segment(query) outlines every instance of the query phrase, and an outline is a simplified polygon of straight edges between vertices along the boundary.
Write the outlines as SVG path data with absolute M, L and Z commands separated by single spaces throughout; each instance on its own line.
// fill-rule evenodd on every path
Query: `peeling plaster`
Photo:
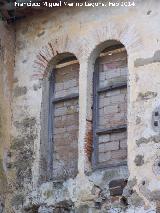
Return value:
M 153 57 L 147 58 L 140 58 L 135 60 L 134 65 L 136 68 L 142 66 L 148 65 L 149 64 L 156 63 L 160 62 L 160 50 L 158 50 L 154 53 Z

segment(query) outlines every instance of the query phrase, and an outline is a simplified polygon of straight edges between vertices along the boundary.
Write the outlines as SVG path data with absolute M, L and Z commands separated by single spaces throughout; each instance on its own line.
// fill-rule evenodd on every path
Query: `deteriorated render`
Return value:
M 160 32 L 159 28 L 160 12 L 160 2 L 156 0 L 116 1 L 93 1 L 89 4 L 83 1 L 66 6 L 61 0 L 62 6 L 51 8 L 44 6 L 28 8 L 24 7 L 15 8 L 9 2 L 0 0 L 0 9 L 3 18 L 0 22 L 0 213 L 156 213 L 160 212 Z M 96 4 L 103 2 L 106 6 Z
M 114 48 L 114 50 L 106 51 L 102 53 L 96 62 L 94 75 L 95 79 L 94 84 L 94 117 L 94 142 L 96 151 L 95 155 L 98 155 L 96 160 L 97 166 L 110 166 L 121 165 L 127 162 L 127 131 L 126 133 L 127 126 L 127 76 L 128 72 L 127 63 L 127 54 L 125 49 L 122 44 L 121 48 L 115 45 L 109 48 Z
M 58 180 L 76 176 L 77 172 L 78 162 L 78 130 L 79 124 L 78 109 L 79 107 L 78 102 L 79 92 L 78 94 L 79 76 L 79 65 L 76 60 L 70 62 L 57 65 L 57 69 L 53 70 L 52 77 L 51 81 L 52 81 L 50 89 L 54 90 L 52 99 L 53 105 L 50 107 L 53 107 L 53 151 L 53 178 Z

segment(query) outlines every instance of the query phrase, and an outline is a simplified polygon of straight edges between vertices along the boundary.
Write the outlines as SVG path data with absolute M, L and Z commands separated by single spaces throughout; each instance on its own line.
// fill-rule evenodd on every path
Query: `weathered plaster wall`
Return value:
M 9 149 L 10 141 L 10 134 L 9 130 L 11 129 L 11 94 L 13 81 L 14 59 L 15 52 L 14 51 L 15 43 L 14 28 L 5 24 L 4 23 L 0 21 L 0 212 L 3 212 L 4 206 L 5 205 L 4 201 L 6 197 L 7 193 L 11 193 L 11 188 L 7 188 L 7 180 L 8 170 L 10 162 L 10 153 Z
M 29 212 L 37 212 L 39 207 L 39 212 L 53 212 L 53 209 L 58 206 L 73 206 L 76 212 L 137 212 L 155 212 L 160 198 L 159 161 L 160 157 L 159 148 L 159 132 L 154 132 L 152 124 L 152 113 L 155 108 L 159 106 L 160 87 L 159 80 L 160 79 L 159 68 L 160 56 L 159 58 L 160 40 L 159 16 L 160 4 L 155 0 L 149 0 L 145 1 L 137 1 L 137 6 L 133 8 L 118 7 L 102 8 L 61 8 L 56 11 L 52 11 L 18 22 L 16 28 L 17 32 L 16 37 L 16 54 L 14 80 L 13 117 L 13 139 L 12 143 L 13 161 L 11 171 L 15 171 L 16 186 L 12 199 L 12 206 L 15 212 L 22 212 L 22 208 Z M 96 58 L 104 47 L 110 44 L 106 41 L 111 39 L 117 40 L 125 45 L 128 55 L 128 67 L 129 71 L 128 78 L 128 161 L 129 173 L 127 167 L 116 168 L 96 171 L 92 172 L 90 163 L 87 158 L 85 151 L 85 142 L 91 127 L 88 127 L 88 121 L 92 120 L 92 78 L 94 67 L 94 63 Z M 41 167 L 44 164 L 41 161 L 41 150 L 47 142 L 40 139 L 41 123 L 42 83 L 41 79 L 44 75 L 45 79 L 55 62 L 53 57 L 64 52 L 69 52 L 74 54 L 80 62 L 79 85 L 79 138 L 78 142 L 79 150 L 78 167 L 79 173 L 75 179 L 70 179 L 63 183 L 56 184 L 51 181 L 49 182 L 39 183 Z M 118 209 L 117 203 L 109 198 L 108 183 L 113 179 L 117 177 L 126 179 L 129 175 L 129 180 L 123 195 L 127 198 L 129 205 L 126 210 L 123 205 Z

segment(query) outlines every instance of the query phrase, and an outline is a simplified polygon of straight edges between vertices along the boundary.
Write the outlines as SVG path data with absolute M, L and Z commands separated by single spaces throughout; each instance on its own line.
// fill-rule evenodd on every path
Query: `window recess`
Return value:
M 73 57 L 69 59 L 64 59 L 59 62 L 53 71 L 50 81 L 50 90 L 53 92 L 50 92 L 50 120 L 49 125 L 51 126 L 51 130 L 49 134 L 51 135 L 52 141 L 48 143 L 53 144 L 49 147 L 52 149 L 48 151 L 52 154 L 50 154 L 50 166 L 52 174 L 52 179 L 59 181 L 76 176 L 78 169 L 77 165 L 78 163 L 78 140 L 79 118 L 79 62 Z
M 94 169 L 98 168 L 118 166 L 122 165 L 126 165 L 127 161 L 127 76 L 128 72 L 127 63 L 127 53 L 123 45 L 117 45 L 105 49 L 96 60 L 94 73 L 93 80 L 93 151 L 92 160 Z

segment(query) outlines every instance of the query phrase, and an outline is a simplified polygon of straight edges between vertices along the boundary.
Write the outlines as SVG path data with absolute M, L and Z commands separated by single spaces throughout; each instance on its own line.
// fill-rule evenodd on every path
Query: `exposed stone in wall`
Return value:
M 23 212 L 23 208 L 28 207 L 28 212 L 49 211 L 55 211 L 63 210 L 55 205 L 66 200 L 71 200 L 75 206 L 72 210 L 76 212 L 97 212 L 101 213 L 112 212 L 130 212 L 143 213 L 148 211 L 155 212 L 155 204 L 147 209 L 141 197 L 145 197 L 144 201 L 149 200 L 149 204 L 159 196 L 159 190 L 154 187 L 159 185 L 158 179 L 152 170 L 153 162 L 153 155 L 150 159 L 150 153 L 158 154 L 159 135 L 154 136 L 151 127 L 151 116 L 153 109 L 158 105 L 159 95 L 159 53 L 152 58 L 152 53 L 156 52 L 159 48 L 159 44 L 158 40 L 159 36 L 157 16 L 160 7 L 155 3 L 149 8 L 147 2 L 139 1 L 141 3 L 139 7 L 125 10 L 125 8 L 89 8 L 84 11 L 80 8 L 73 8 L 73 14 L 66 8 L 61 9 L 61 15 L 59 10 L 54 13 L 52 11 L 38 17 L 29 18 L 21 22 L 17 22 L 17 46 L 15 72 L 15 77 L 18 81 L 15 82 L 15 90 L 18 86 L 18 97 L 14 96 L 13 130 L 14 134 L 12 150 L 12 159 L 10 171 L 15 172 L 20 178 L 20 183 L 17 188 L 11 196 L 13 201 L 16 205 L 15 212 L 19 213 Z M 135 186 L 129 188 L 129 195 L 118 197 L 111 197 L 108 186 L 110 181 L 120 179 L 128 179 L 128 169 L 125 167 L 91 171 L 86 177 L 83 170 L 85 162 L 84 158 L 86 134 L 92 129 L 86 130 L 87 116 L 91 117 L 91 110 L 90 104 L 92 96 L 92 90 L 90 86 L 92 81 L 90 75 L 93 70 L 94 59 L 96 58 L 99 50 L 94 51 L 98 45 L 103 46 L 105 41 L 112 39 L 116 39 L 121 41 L 126 47 L 128 53 L 129 71 L 129 99 L 128 114 L 129 118 L 128 139 L 128 162 L 130 173 L 130 179 L 136 176 Z M 79 123 L 81 128 L 79 130 L 80 139 L 78 142 L 78 152 L 79 173 L 76 178 L 68 180 L 52 188 L 52 183 L 47 180 L 47 174 L 43 174 L 43 178 L 44 183 L 37 184 L 37 181 L 47 166 L 46 153 L 41 154 L 41 148 L 43 149 L 48 141 L 39 136 L 40 128 L 41 98 L 42 86 L 34 86 L 39 84 L 38 78 L 44 77 L 52 68 L 52 57 L 64 52 L 71 52 L 75 54 L 79 60 L 80 64 L 80 110 Z M 149 177 L 150 190 L 139 189 L 145 174 Z M 135 166 L 134 159 L 139 153 L 144 156 L 145 161 L 140 161 L 141 166 Z M 31 127 L 22 123 L 25 119 L 32 123 Z M 83 97 L 86 89 L 90 97 Z M 152 11 L 151 15 L 147 15 L 148 10 Z M 35 71 L 32 66 L 33 62 L 36 66 Z M 137 125 L 135 125 L 137 116 L 142 119 L 137 119 Z M 144 153 L 140 153 L 142 151 L 142 145 L 144 149 Z M 117 77 L 116 81 L 121 80 Z M 41 125 L 42 129 L 46 126 Z M 16 144 L 20 147 L 19 151 Z M 138 80 L 136 83 L 136 74 Z M 151 181 L 155 181 L 155 185 Z M 19 202 L 14 202 L 18 199 Z M 32 189 L 32 182 L 34 186 Z M 22 207 L 23 198 L 24 202 Z
M 148 91 L 144 93 L 139 93 L 137 101 L 138 100 L 146 100 L 154 98 L 157 96 L 157 92 Z
M 10 137 L 11 121 L 11 96 L 13 81 L 14 60 L 15 52 L 15 41 L 14 28 L 0 21 L 0 212 L 2 213 L 6 212 L 7 202 L 6 198 L 10 191 L 9 190 L 7 185 L 9 161 L 10 157 L 8 157 L 10 141 Z
M 27 93 L 27 88 L 25 87 L 15 87 L 14 92 L 14 96 L 17 97 L 24 95 Z
M 152 136 L 148 138 L 144 138 L 144 137 L 141 138 L 136 141 L 137 146 L 140 146 L 142 144 L 152 143 L 150 142 L 155 143 L 159 143 L 160 139 L 160 136 L 158 135 L 154 135 L 156 136 Z
M 160 50 L 157 50 L 154 54 L 154 56 L 149 58 L 144 58 L 146 59 L 140 58 L 135 60 L 134 65 L 135 67 L 144 66 L 152 63 L 156 63 L 160 62 Z
M 136 165 L 136 166 L 140 166 L 144 164 L 144 156 L 142 155 L 137 155 L 134 161 Z
M 137 115 L 136 122 L 137 125 L 141 123 L 141 118 L 138 116 Z
M 57 213 L 74 213 L 74 209 L 72 212 L 73 207 L 73 203 L 70 201 L 65 201 L 65 200 L 63 201 L 58 203 L 53 207 L 49 207 L 41 205 L 43 206 L 39 207 L 38 212 L 39 213 L 54 213 L 52 212 Z
M 20 121 L 15 121 L 14 124 L 20 133 L 18 136 L 12 139 L 11 148 L 11 153 L 13 157 L 14 155 L 14 159 L 12 159 L 10 171 L 15 172 L 15 176 L 13 180 L 12 178 L 12 187 L 11 187 L 14 192 L 12 195 L 11 203 L 13 207 L 15 210 L 23 207 L 25 199 L 25 193 L 24 182 L 29 187 L 32 183 L 32 170 L 33 154 L 33 150 L 34 140 L 35 140 L 37 136 L 36 127 L 36 121 L 34 117 L 27 117 Z
M 0 213 L 3 213 L 4 211 L 4 200 L 3 202 L 0 198 Z
M 82 206 L 76 209 L 75 212 L 76 213 L 88 213 L 89 207 L 86 205 L 82 205 Z
M 134 188 L 134 187 L 137 183 L 137 182 L 136 178 L 132 178 L 134 179 L 128 181 L 127 185 L 124 190 L 123 193 L 124 198 L 127 200 L 127 205 L 138 207 L 140 207 L 144 205 L 144 203 L 143 199 L 139 196 Z
M 28 178 L 31 181 L 32 172 L 31 174 L 31 164 L 33 159 L 32 158 L 32 154 L 31 147 L 28 146 L 31 145 L 35 138 L 34 137 L 36 136 L 32 135 L 29 135 L 25 137 L 19 137 L 12 140 L 12 144 L 11 149 L 14 155 L 16 155 L 16 157 L 14 162 L 11 167 L 16 169 L 16 178 L 17 186 L 21 188 L 23 185 L 24 179 L 26 182 Z M 16 153 L 17 151 L 17 155 Z
M 107 169 L 103 169 L 103 171 L 98 171 L 94 173 L 89 177 L 90 179 L 94 184 L 92 191 L 94 195 L 95 193 L 94 204 L 88 206 L 93 207 L 91 208 L 93 212 L 108 212 L 112 209 L 117 208 L 121 210 L 127 208 L 127 201 L 122 200 L 123 197 L 122 192 L 127 182 L 126 181 L 128 177 L 127 171 L 127 167 L 118 167 L 120 168 Z M 119 187 L 120 185 L 122 186 L 123 184 L 123 188 Z
M 28 209 L 25 209 L 25 213 L 38 213 L 39 206 L 34 206 L 33 204 L 32 208 Z

